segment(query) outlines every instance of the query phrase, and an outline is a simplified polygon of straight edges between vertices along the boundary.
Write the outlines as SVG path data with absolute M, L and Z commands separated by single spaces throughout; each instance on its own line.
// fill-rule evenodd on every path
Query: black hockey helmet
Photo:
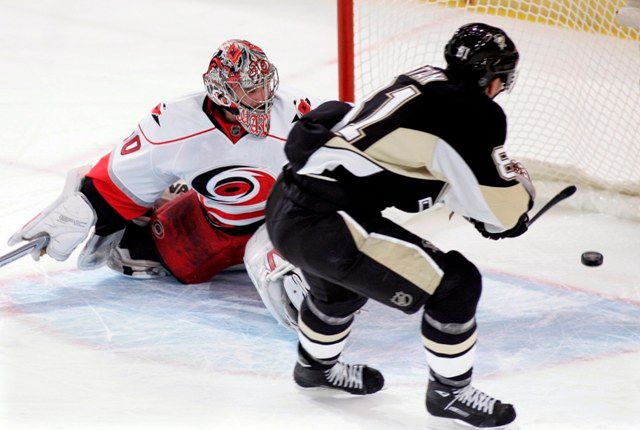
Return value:
M 504 90 L 508 91 L 512 88 L 515 81 L 519 55 L 514 43 L 503 30 L 483 23 L 471 23 L 460 27 L 446 45 L 445 50 L 445 57 L 447 64 L 447 70 L 461 79 L 472 82 L 482 88 L 486 88 L 495 77 L 500 78 L 504 85 Z

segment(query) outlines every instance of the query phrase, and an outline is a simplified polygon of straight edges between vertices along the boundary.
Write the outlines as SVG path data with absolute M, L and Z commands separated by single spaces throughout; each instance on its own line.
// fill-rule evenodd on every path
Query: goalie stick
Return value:
M 530 227 L 537 219 L 554 206 L 572 195 L 576 192 L 577 188 L 573 185 L 567 187 L 561 191 L 548 202 L 527 222 L 527 227 Z
M 4 266 L 31 253 L 35 251 L 39 251 L 45 248 L 48 244 L 50 239 L 48 235 L 37 237 L 26 244 L 0 257 L 0 267 Z

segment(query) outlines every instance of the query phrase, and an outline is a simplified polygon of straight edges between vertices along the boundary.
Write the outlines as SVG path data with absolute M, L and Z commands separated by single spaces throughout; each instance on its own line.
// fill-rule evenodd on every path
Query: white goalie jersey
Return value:
M 317 100 L 300 91 L 279 87 L 271 112 L 269 136 L 258 137 L 248 133 L 237 124 L 216 123 L 206 114 L 206 104 L 211 103 L 205 92 L 193 93 L 171 102 L 159 104 L 141 121 L 132 134 L 99 162 L 87 176 L 92 177 L 101 195 L 126 219 L 133 219 L 152 207 L 170 185 L 179 180 L 185 181 L 188 187 L 196 191 L 200 202 L 213 225 L 226 228 L 257 226 L 264 219 L 264 209 L 268 194 L 286 160 L 283 148 L 289 131 L 297 119 L 317 104 Z

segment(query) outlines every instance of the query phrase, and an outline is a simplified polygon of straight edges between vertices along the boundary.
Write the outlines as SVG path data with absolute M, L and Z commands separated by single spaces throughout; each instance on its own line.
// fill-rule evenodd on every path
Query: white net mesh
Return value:
M 499 96 L 497 100 L 507 112 L 509 124 L 507 147 L 511 156 L 523 162 L 535 180 L 566 182 L 576 184 L 595 193 L 594 207 L 603 192 L 640 199 L 640 64 L 639 31 L 618 25 L 614 11 L 627 4 L 625 0 L 531 0 L 527 1 L 491 0 L 482 1 L 410 0 L 354 0 L 354 34 L 356 98 L 360 98 L 388 82 L 393 76 L 425 63 L 444 67 L 443 49 L 447 41 L 458 27 L 468 22 L 483 22 L 503 28 L 515 42 L 521 55 L 519 78 L 513 93 Z M 640 216 L 640 205 L 631 208 Z

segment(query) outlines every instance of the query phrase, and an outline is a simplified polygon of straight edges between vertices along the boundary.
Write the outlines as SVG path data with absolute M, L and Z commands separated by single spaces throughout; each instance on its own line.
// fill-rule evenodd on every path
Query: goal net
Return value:
M 640 218 L 640 39 L 638 30 L 620 25 L 616 19 L 616 11 L 627 4 L 627 0 L 478 0 L 474 1 L 420 0 L 339 0 L 341 61 L 341 92 L 352 78 L 356 100 L 387 83 L 396 75 L 424 64 L 444 67 L 443 47 L 459 26 L 471 22 L 484 22 L 504 29 L 516 44 L 521 55 L 518 80 L 512 93 L 500 95 L 496 100 L 506 110 L 509 125 L 507 146 L 510 156 L 522 162 L 528 169 L 536 185 L 549 193 L 556 191 L 565 183 L 579 185 L 578 199 L 572 199 L 583 209 L 612 213 L 623 217 Z M 353 40 L 351 44 L 345 25 L 350 25 L 349 14 L 352 9 Z M 353 68 L 343 67 L 345 56 L 353 56 Z

